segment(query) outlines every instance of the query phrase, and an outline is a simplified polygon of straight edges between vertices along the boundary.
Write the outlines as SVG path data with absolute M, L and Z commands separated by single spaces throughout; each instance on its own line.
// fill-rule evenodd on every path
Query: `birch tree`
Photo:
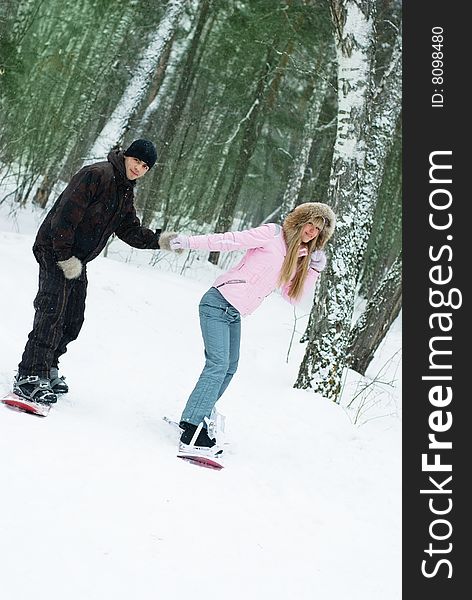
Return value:
M 331 0 L 331 8 L 335 34 L 338 72 L 338 111 L 337 134 L 333 155 L 328 203 L 338 216 L 337 229 L 330 256 L 329 266 L 323 274 L 325 283 L 322 296 L 312 310 L 310 321 L 313 328 L 314 315 L 319 326 L 315 336 L 310 335 L 305 355 L 301 364 L 295 387 L 312 387 L 326 397 L 334 400 L 338 398 L 354 303 L 356 283 L 361 252 L 362 229 L 366 226 L 358 218 L 357 196 L 360 182 L 360 173 L 364 170 L 366 157 L 365 124 L 368 118 L 368 105 L 374 55 L 374 4 L 368 0 Z
M 335 401 L 339 398 L 342 374 L 346 361 L 357 282 L 371 226 L 373 211 L 382 179 L 385 160 L 393 138 L 400 107 L 401 91 L 401 28 L 400 26 L 389 64 L 379 85 L 373 89 L 373 6 L 368 2 L 355 3 L 347 0 L 343 2 L 332 1 L 332 10 L 336 28 L 339 77 L 338 91 L 339 113 L 337 137 L 333 156 L 330 203 L 339 216 L 337 230 L 331 250 L 330 266 L 324 276 L 324 283 L 310 317 L 309 343 L 295 384 L 296 387 L 311 387 Z M 349 114 L 349 123 L 343 122 Z
M 53 188 L 62 176 L 67 175 L 66 165 L 70 164 L 72 170 L 76 167 L 76 157 L 70 154 L 82 144 L 78 143 L 78 132 L 82 129 L 87 132 L 89 118 L 98 93 L 98 89 L 80 98 L 82 108 L 77 113 L 77 102 L 75 97 L 77 89 L 77 83 L 84 71 L 92 71 L 97 52 L 101 51 L 105 56 L 107 49 L 102 40 L 107 38 L 110 44 L 123 36 L 124 31 L 128 28 L 133 15 L 131 6 L 125 5 L 124 10 L 117 20 L 115 27 L 112 27 L 112 20 L 105 20 L 98 26 L 94 28 L 90 27 L 75 50 L 76 60 L 67 65 L 64 75 L 63 84 L 59 93 L 51 98 L 57 120 L 63 123 L 74 123 L 74 135 L 69 131 L 58 137 L 56 122 L 49 120 L 43 124 L 42 139 L 54 139 L 54 143 L 61 147 L 60 158 L 56 152 L 46 156 L 42 170 L 42 174 L 32 201 L 44 209 L 48 201 Z
M 43 207 L 47 203 L 52 186 L 61 178 L 67 179 L 82 163 L 83 151 L 97 135 L 96 124 L 106 117 L 108 107 L 122 87 L 123 80 L 127 77 L 125 60 L 121 70 L 119 56 L 138 52 L 142 44 L 140 37 L 132 35 L 130 24 L 138 30 L 142 27 L 142 19 L 136 15 L 136 2 L 104 4 L 85 0 L 66 6 L 58 0 L 33 0 L 20 2 L 17 11 L 8 15 L 9 39 L 13 41 L 14 60 L 8 60 L 4 87 L 0 86 L 1 117 L 0 146 L 2 161 L 13 164 L 18 183 L 15 192 L 14 200 L 24 205 L 37 182 L 41 181 L 34 200 Z M 4 54 L 5 39 L 0 39 L 0 51 Z
M 159 160 L 153 173 L 152 182 L 155 192 L 153 196 L 148 196 L 143 215 L 143 223 L 147 225 L 152 221 L 154 210 L 152 199 L 158 194 L 161 188 L 161 182 L 172 144 L 177 132 L 179 123 L 192 87 L 198 65 L 197 49 L 208 18 L 210 0 L 202 0 L 194 32 L 186 54 L 179 83 L 162 131 Z M 167 206 L 164 206 L 164 216 L 163 227 L 167 227 Z
M 103 158 L 115 144 L 121 141 L 130 120 L 139 105 L 152 82 L 152 76 L 170 40 L 187 4 L 187 0 L 169 0 L 164 16 L 160 21 L 156 30 L 151 36 L 151 41 L 143 55 L 119 102 L 108 120 L 96 139 L 89 152 L 86 163 Z

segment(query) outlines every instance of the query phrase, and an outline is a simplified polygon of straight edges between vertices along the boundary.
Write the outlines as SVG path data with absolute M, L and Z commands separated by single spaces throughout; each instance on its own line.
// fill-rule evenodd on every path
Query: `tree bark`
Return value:
M 332 259 L 319 294 L 319 300 L 311 312 L 309 327 L 309 343 L 294 387 L 313 387 L 324 396 L 337 401 L 340 395 L 342 374 L 346 363 L 357 282 L 371 227 L 373 213 L 382 179 L 385 160 L 390 147 L 401 105 L 401 70 L 399 66 L 401 54 L 401 27 L 385 75 L 372 95 L 368 85 L 360 95 L 358 73 L 354 73 L 351 57 L 363 49 L 362 76 L 365 82 L 372 82 L 373 55 L 372 51 L 373 33 L 372 20 L 368 2 L 355 3 L 348 0 L 343 3 L 333 2 L 333 14 L 339 27 L 344 23 L 338 35 L 339 67 L 339 105 L 340 119 L 333 160 L 330 203 L 338 213 L 338 227 L 331 250 Z M 361 33 L 360 38 L 345 31 L 348 23 Z M 367 123 L 371 125 L 363 136 Z M 344 122 L 348 114 L 351 122 Z M 348 10 L 345 15 L 339 8 Z
M 198 66 L 198 56 L 197 51 L 204 28 L 207 22 L 210 5 L 209 0 L 203 0 L 195 29 L 182 71 L 179 84 L 163 130 L 161 134 L 162 142 L 160 147 L 159 158 L 153 173 L 153 187 L 157 196 L 161 189 L 162 180 L 175 136 L 192 87 Z M 147 225 L 151 223 L 154 214 L 153 197 L 149 196 L 143 211 L 143 224 Z M 163 209 L 164 217 L 163 227 L 167 227 L 167 205 L 169 201 L 167 197 L 166 203 Z
M 254 94 L 251 108 L 245 121 L 242 138 L 236 163 L 228 191 L 224 197 L 215 230 L 217 232 L 224 232 L 231 228 L 234 217 L 234 213 L 240 191 L 258 140 L 263 121 L 264 105 L 264 100 L 269 84 L 269 76 L 272 70 L 275 56 L 271 45 L 267 52 Z M 216 265 L 219 258 L 219 252 L 210 252 L 208 261 Z
M 128 124 L 150 86 L 153 74 L 185 8 L 186 0 L 169 0 L 166 13 L 159 23 L 157 30 L 153 33 L 151 42 L 141 59 L 137 67 L 134 75 L 129 82 L 121 98 L 111 116 L 99 134 L 88 154 L 88 158 L 85 163 L 104 158 L 113 146 L 121 140 Z
M 376 291 L 368 302 L 365 310 L 351 331 L 348 343 L 348 350 L 347 365 L 356 371 L 364 375 L 377 349 L 394 321 L 398 315 L 401 308 L 402 296 L 402 257 L 400 253 Z
M 368 119 L 369 94 L 371 86 L 374 52 L 373 7 L 369 1 L 333 0 L 331 6 L 335 29 L 338 70 L 338 119 L 337 136 L 333 156 L 328 203 L 338 215 L 337 230 L 331 248 L 329 265 L 323 276 L 323 287 L 319 293 L 319 302 L 313 307 L 310 317 L 310 335 L 305 355 L 294 387 L 311 388 L 334 401 L 338 400 L 354 303 L 356 283 L 363 244 L 366 243 L 365 223 L 359 217 L 359 193 L 360 175 L 365 165 L 365 126 Z M 320 324 L 314 336 L 315 323 Z
M 298 197 L 301 189 L 309 159 L 311 149 L 316 135 L 316 131 L 319 117 L 327 89 L 329 84 L 328 75 L 331 68 L 329 61 L 323 70 L 323 76 L 318 76 L 312 91 L 307 112 L 307 117 L 300 144 L 298 153 L 293 162 L 290 175 L 286 186 L 279 214 L 280 220 L 283 220 L 287 213 L 296 206 Z M 316 66 L 316 72 L 321 70 L 322 65 L 320 60 Z M 326 51 L 322 50 L 323 59 L 326 55 Z

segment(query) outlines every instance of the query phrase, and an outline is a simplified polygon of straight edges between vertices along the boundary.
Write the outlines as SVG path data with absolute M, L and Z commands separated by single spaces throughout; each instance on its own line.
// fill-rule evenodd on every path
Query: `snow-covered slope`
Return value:
M 285 360 L 293 327 L 293 309 L 274 293 L 255 314 L 243 321 L 242 355 L 239 370 L 218 408 L 226 417 L 226 468 L 220 472 L 205 470 L 176 459 L 177 433 L 161 417 L 178 418 L 204 362 L 197 315 L 198 300 L 214 278 L 210 269 L 186 277 L 149 264 L 152 253 L 134 251 L 129 262 L 100 257 L 88 266 L 89 289 L 85 324 L 79 339 L 71 345 L 60 366 L 72 391 L 54 406 L 46 420 L 0 408 L 0 590 L 5 600 L 143 600 L 217 597 L 226 600 L 256 599 L 391 600 L 400 599 L 401 493 L 401 425 L 399 416 L 400 390 L 391 386 L 384 406 L 380 391 L 373 420 L 354 425 L 350 411 L 313 393 L 292 388 L 305 347 L 297 342 L 307 320 L 299 322 L 288 364 Z M 18 217 L 19 227 L 4 215 L 0 219 L 0 396 L 8 391 L 33 320 L 32 302 L 37 288 L 37 267 L 31 252 L 35 222 Z M 395 353 L 399 343 L 399 326 L 397 322 L 378 357 L 378 366 Z

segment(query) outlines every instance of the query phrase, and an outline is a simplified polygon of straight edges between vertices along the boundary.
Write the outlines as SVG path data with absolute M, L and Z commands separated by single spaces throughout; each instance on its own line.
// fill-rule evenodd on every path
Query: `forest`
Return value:
M 137 212 L 145 225 L 190 233 L 220 232 L 280 221 L 302 201 L 327 202 L 337 214 L 337 230 L 327 249 L 328 266 L 316 292 L 305 334 L 306 349 L 294 387 L 311 388 L 337 403 L 346 367 L 364 374 L 374 354 L 402 307 L 402 233 L 401 229 L 402 141 L 402 16 L 400 0 L 134 0 L 122 3 L 111 0 L 2 0 L 0 14 L 0 202 L 14 207 L 50 207 L 64 183 L 84 164 L 104 159 L 112 147 L 124 147 L 139 136 L 153 140 L 158 148 L 158 162 L 138 186 L 136 197 Z M 207 259 L 217 265 L 221 257 L 212 252 Z M 353 318 L 360 297 L 363 311 Z

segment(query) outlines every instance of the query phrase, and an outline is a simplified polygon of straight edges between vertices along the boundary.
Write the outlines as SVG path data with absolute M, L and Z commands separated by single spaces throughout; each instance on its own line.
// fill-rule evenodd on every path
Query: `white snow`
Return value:
M 299 309 L 296 335 L 286 363 L 293 325 L 293 309 L 277 294 L 271 295 L 253 315 L 244 319 L 240 369 L 217 408 L 226 416 L 226 468 L 216 473 L 176 459 L 177 433 L 161 417 L 178 418 L 204 362 L 197 313 L 198 300 L 214 279 L 215 271 L 201 256 L 183 276 L 171 270 L 174 255 L 151 266 L 152 251 L 133 251 L 113 241 L 108 258 L 99 257 L 88 266 L 89 289 L 85 323 L 79 339 L 71 344 L 60 365 L 71 389 L 43 419 L 0 408 L 0 595 L 7 600 L 143 600 L 217 597 L 226 600 L 309 600 L 398 600 L 401 596 L 401 520 L 400 319 L 395 323 L 368 372 L 370 379 L 349 372 L 342 405 L 337 405 L 311 392 L 292 388 L 305 348 L 298 341 L 307 321 L 309 303 Z M 12 220 L 5 205 L 0 205 L 0 397 L 8 392 L 32 322 L 38 270 L 31 249 L 40 214 L 21 209 Z

